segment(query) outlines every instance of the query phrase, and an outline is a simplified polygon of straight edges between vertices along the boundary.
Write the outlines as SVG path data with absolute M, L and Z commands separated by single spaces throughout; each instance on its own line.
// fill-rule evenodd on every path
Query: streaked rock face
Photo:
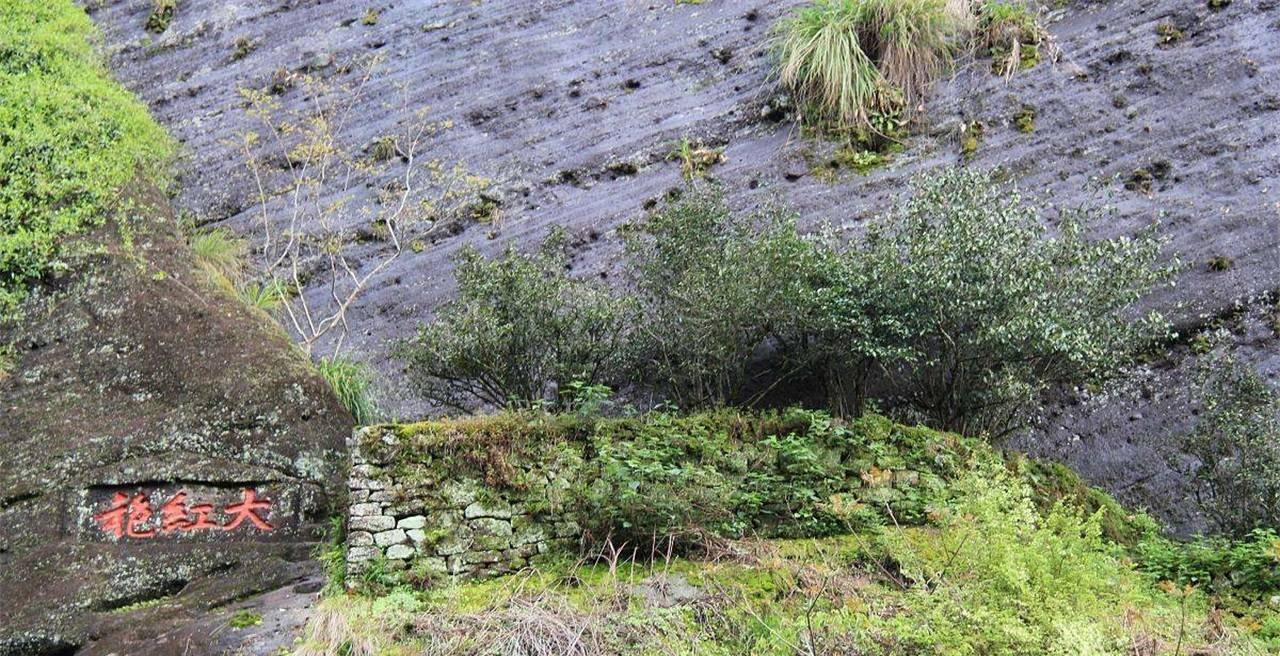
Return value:
M 26 304 L 26 320 L 0 329 L 0 342 L 16 344 L 17 372 L 0 383 L 0 598 L 21 601 L 0 606 L 0 653 L 49 653 L 83 646 L 120 653 L 163 653 L 171 631 L 211 606 L 284 585 L 311 571 L 306 562 L 342 495 L 343 443 L 352 419 L 279 329 L 198 274 L 162 197 L 143 194 L 146 231 L 134 228 L 132 246 L 124 246 L 114 223 L 79 239 L 80 244 L 108 244 L 104 252 L 76 257 L 64 274 L 40 288 Z
M 346 65 L 372 53 L 384 57 L 370 95 L 385 101 L 366 103 L 343 132 L 351 148 L 363 148 L 396 129 L 414 108 L 453 124 L 429 143 L 431 156 L 493 181 L 486 208 L 499 207 L 497 221 L 467 222 L 450 231 L 408 237 L 422 243 L 379 276 L 352 314 L 354 348 L 390 379 L 385 398 L 394 415 L 420 416 L 429 409 L 402 391 L 400 365 L 389 358 L 386 341 L 407 335 L 451 294 L 449 255 L 468 242 L 492 253 L 512 242 L 529 247 L 557 225 L 579 236 L 574 268 L 584 275 L 617 274 L 617 230 L 682 180 L 677 162 L 667 159 L 680 139 L 724 149 L 724 159 L 708 172 L 726 186 L 731 205 L 747 208 L 778 197 L 797 209 L 809 226 L 828 220 L 853 235 L 901 195 L 910 176 L 966 160 L 960 126 L 978 120 L 986 127 L 967 162 L 980 166 L 1003 166 L 1026 193 L 1071 206 L 1093 199 L 1088 182 L 1101 178 L 1121 213 L 1098 230 L 1111 237 L 1160 219 L 1171 239 L 1169 250 L 1189 263 L 1176 284 L 1149 304 L 1173 315 L 1184 333 L 1241 301 L 1280 287 L 1280 213 L 1277 209 L 1280 53 L 1271 45 L 1280 4 L 1236 2 L 1219 11 L 1180 0 L 1068 3 L 1050 26 L 1063 56 L 1003 81 L 981 60 L 938 85 L 903 153 L 865 175 L 829 170 L 832 146 L 803 139 L 771 84 L 764 46 L 769 25 L 797 2 L 509 2 L 501 3 L 403 2 L 380 7 L 375 20 L 365 20 L 367 6 L 332 0 L 269 3 L 187 0 L 162 36 L 146 34 L 147 7 L 137 3 L 113 3 L 93 11 L 104 31 L 113 68 L 187 147 L 190 157 L 178 203 L 202 221 L 256 233 L 252 183 L 227 139 L 254 127 L 237 89 L 272 87 L 280 72 L 306 71 L 332 80 L 351 79 Z M 1085 418 L 1070 404 L 1051 409 L 1051 422 L 1017 442 L 1030 451 L 1066 459 L 1098 484 L 1187 528 L 1200 526 L 1195 512 L 1181 509 L 1189 490 L 1163 463 L 1163 439 L 1194 421 L 1183 402 L 1140 413 L 1117 392 L 1096 400 Z M 1150 386 L 1168 398 L 1184 383 L 1182 350 L 1151 373 Z M 1270 375 L 1280 368 L 1272 330 L 1258 348 L 1239 342 Z M 308 99 L 303 89 L 280 87 L 278 98 L 285 107 L 301 108 Z M 1157 25 L 1175 25 L 1184 38 L 1162 45 Z M 370 260 L 386 245 L 370 239 L 356 246 Z M 1035 124 L 1018 123 L 1032 107 Z M 409 102 L 390 102 L 399 91 Z

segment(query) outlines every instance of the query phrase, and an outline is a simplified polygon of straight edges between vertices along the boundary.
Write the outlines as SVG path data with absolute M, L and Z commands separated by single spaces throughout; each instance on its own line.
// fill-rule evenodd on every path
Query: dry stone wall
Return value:
M 388 428 L 375 426 L 356 430 L 351 446 L 353 464 L 348 481 L 350 500 L 346 546 L 348 575 L 359 574 L 377 560 L 388 570 L 414 569 L 419 574 L 429 576 L 479 577 L 506 573 L 520 569 L 537 556 L 571 548 L 578 543 L 582 530 L 572 511 L 547 503 L 544 486 L 526 492 L 510 489 L 495 490 L 479 476 L 455 466 L 457 461 L 441 453 L 422 453 L 407 459 L 393 457 L 398 437 Z M 535 471 L 526 473 L 562 490 L 568 485 L 554 471 Z

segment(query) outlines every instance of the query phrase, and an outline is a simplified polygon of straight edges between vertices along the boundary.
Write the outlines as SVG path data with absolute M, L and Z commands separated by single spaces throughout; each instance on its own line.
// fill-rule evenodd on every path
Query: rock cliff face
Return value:
M 213 640 L 184 624 L 191 618 L 256 592 L 278 588 L 311 573 L 310 555 L 341 500 L 345 440 L 353 423 L 343 407 L 279 328 L 208 281 L 196 268 L 164 196 L 141 190 L 131 195 L 133 217 L 76 238 L 66 272 L 38 288 L 25 304 L 22 324 L 0 327 L 0 343 L 15 345 L 17 362 L 12 376 L 0 379 L 0 600 L 0 654 L 68 653 L 84 646 L 86 653 L 206 653 Z
M 991 74 L 989 61 L 965 62 L 955 76 L 939 84 L 903 154 L 865 175 L 830 168 L 831 146 L 802 138 L 768 78 L 767 28 L 796 1 L 670 3 L 544 1 L 492 3 L 404 1 L 363 4 L 324 0 L 261 3 L 183 0 L 169 29 L 158 37 L 146 34 L 146 3 L 116 3 L 94 9 L 117 73 L 185 145 L 190 156 L 178 204 L 205 222 L 254 233 L 253 186 L 227 138 L 254 127 L 237 89 L 270 87 L 281 72 L 306 70 L 338 81 L 352 75 L 346 65 L 372 53 L 384 58 L 370 98 L 406 93 L 409 107 L 453 123 L 428 145 L 432 156 L 492 180 L 498 220 L 420 237 L 424 246 L 381 273 L 352 315 L 354 347 L 390 380 L 383 399 L 395 414 L 414 417 L 428 409 L 402 391 L 399 364 L 389 358 L 386 341 L 405 336 L 451 293 L 448 256 L 468 242 L 491 252 L 511 243 L 529 246 L 558 225 L 580 237 L 575 269 L 584 275 L 613 275 L 619 243 L 614 232 L 680 181 L 679 165 L 667 158 L 678 140 L 724 148 L 725 160 L 709 173 L 727 186 L 730 203 L 744 208 L 777 198 L 796 208 L 811 225 L 826 220 L 854 234 L 904 192 L 906 179 L 943 165 L 1003 166 L 1028 194 L 1069 206 L 1091 200 L 1093 179 L 1115 194 L 1119 220 L 1098 230 L 1109 237 L 1160 220 L 1171 240 L 1168 252 L 1188 262 L 1175 287 L 1150 300 L 1187 332 L 1243 303 L 1267 315 L 1257 296 L 1280 287 L 1280 212 L 1277 208 L 1280 51 L 1280 4 L 1274 0 L 1238 0 L 1217 11 L 1192 0 L 1056 3 L 1049 24 L 1062 56 L 1006 81 Z M 1139 376 L 1132 393 L 1117 391 L 1082 405 L 1075 398 L 1051 410 L 1045 427 L 1017 440 L 1025 449 L 1066 459 L 1094 481 L 1188 529 L 1202 526 L 1179 478 L 1163 465 L 1167 441 L 1194 421 L 1186 410 L 1184 349 L 1175 349 L 1168 361 Z M 409 118 L 395 103 L 369 102 L 342 133 L 351 148 L 368 145 Z M 1242 351 L 1271 376 L 1279 367 L 1274 329 L 1264 320 L 1236 334 Z M 975 154 L 962 156 L 959 129 L 975 121 L 985 126 Z M 306 91 L 281 87 L 276 97 L 287 107 L 304 107 Z M 367 239 L 357 249 L 371 260 L 387 245 Z M 1015 125 L 1025 106 L 1035 109 L 1030 133 Z M 1156 34 L 1158 25 L 1172 24 L 1182 37 L 1172 41 Z M 354 215 L 348 226 L 354 234 L 369 229 Z M 369 194 L 386 180 L 369 180 Z

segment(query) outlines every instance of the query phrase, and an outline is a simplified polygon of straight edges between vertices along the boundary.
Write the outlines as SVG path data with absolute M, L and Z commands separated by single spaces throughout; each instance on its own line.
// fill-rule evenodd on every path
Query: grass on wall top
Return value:
M 16 308 L 34 281 L 60 267 L 62 239 L 108 220 L 118 202 L 119 192 L 136 174 L 163 181 L 164 166 L 174 149 L 171 139 L 149 116 L 145 106 L 112 79 L 92 44 L 98 35 L 89 17 L 70 0 L 5 0 L 0 3 L 0 320 L 15 319 Z

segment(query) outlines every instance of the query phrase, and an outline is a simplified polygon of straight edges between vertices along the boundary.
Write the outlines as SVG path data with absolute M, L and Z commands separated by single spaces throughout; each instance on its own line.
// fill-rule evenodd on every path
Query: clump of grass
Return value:
M 235 39 L 232 55 L 232 60 L 237 61 L 246 57 L 257 48 L 257 43 L 245 36 L 240 36 Z
M 1018 130 L 1023 133 L 1032 133 L 1035 129 L 1035 121 L 1037 116 L 1037 112 L 1034 106 L 1024 104 L 1014 118 L 1014 122 Z
M 153 0 L 152 5 L 152 10 L 148 17 L 146 24 L 146 29 L 152 33 L 159 34 L 167 30 L 173 20 L 176 10 L 177 0 Z
M 197 265 L 216 280 L 234 283 L 238 280 L 244 268 L 244 258 L 247 252 L 247 244 L 225 229 L 217 229 L 196 234 L 190 238 L 189 244 Z
M 1231 269 L 1234 265 L 1234 261 L 1232 257 L 1221 255 L 1210 258 L 1208 265 L 1209 271 L 1222 272 Z
M 369 8 L 363 15 L 360 22 L 364 25 L 369 26 L 376 25 L 380 17 L 380 13 L 377 9 Z
M 680 162 L 681 173 L 684 178 L 691 181 L 704 176 L 710 167 L 724 160 L 722 149 L 695 145 L 689 138 L 682 138 L 672 153 L 671 158 Z
M 825 131 L 851 131 L 860 141 L 892 139 L 893 125 L 884 125 L 884 117 L 896 122 L 920 102 L 929 86 L 944 72 L 954 53 L 956 36 L 963 24 L 955 17 L 965 9 L 945 0 L 818 0 L 783 19 L 774 29 L 774 46 L 779 55 L 779 80 L 795 94 L 805 123 Z
M 1158 23 L 1155 29 L 1158 37 L 1157 45 L 1163 47 L 1170 47 L 1182 40 L 1185 36 L 1182 30 L 1175 24 L 1171 21 L 1163 21 Z
M 329 384 L 342 403 L 351 413 L 358 425 L 365 425 L 374 422 L 379 412 L 373 397 L 373 377 L 369 368 L 365 365 L 341 356 L 334 356 L 329 358 L 322 358 L 316 364 L 317 369 L 321 375 Z
M 1036 12 L 1023 0 L 984 0 L 975 8 L 976 20 L 976 42 L 993 58 L 992 71 L 1009 78 L 1019 70 L 1033 67 L 1040 59 L 1042 46 L 1048 43 L 1048 34 L 1042 25 Z
M 17 350 L 13 344 L 0 344 L 0 381 L 3 381 L 12 375 L 17 363 Z
M 236 286 L 236 295 L 244 304 L 269 312 L 273 311 L 281 307 L 285 301 L 289 291 L 289 287 L 277 280 L 263 282 L 249 282 Z
M 262 614 L 246 609 L 242 609 L 233 614 L 229 621 L 229 627 L 237 629 L 242 629 L 260 625 L 263 620 Z

